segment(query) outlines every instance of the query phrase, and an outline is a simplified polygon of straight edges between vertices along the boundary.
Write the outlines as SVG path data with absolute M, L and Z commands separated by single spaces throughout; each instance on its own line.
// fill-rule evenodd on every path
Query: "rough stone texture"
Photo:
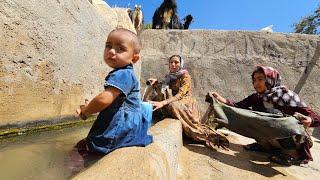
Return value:
M 101 0 L 92 0 L 92 4 L 96 7 L 98 11 L 105 20 L 113 27 L 122 27 L 130 30 L 136 33 L 136 31 L 132 23 L 127 23 L 130 22 L 131 22 L 127 12 L 127 8 L 111 8 L 105 1 Z
M 10 0 L 2 0 L 0 4 L 0 97 L 0 126 L 9 124 L 24 123 L 37 120 L 41 120 L 54 119 L 58 120 L 66 116 L 73 115 L 76 107 L 83 102 L 85 98 L 91 99 L 96 93 L 102 90 L 104 77 L 111 69 L 107 67 L 103 61 L 103 53 L 105 40 L 108 32 L 115 28 L 115 24 L 121 24 L 134 30 L 133 26 L 128 17 L 120 15 L 126 11 L 113 10 L 107 5 L 104 7 L 110 8 L 103 12 L 104 16 L 87 0 L 32 0 L 28 1 Z M 111 18 L 114 14 L 122 17 L 108 20 L 104 18 L 110 15 Z M 138 63 L 138 72 L 140 68 Z
M 118 23 L 117 20 L 117 13 L 114 11 L 112 9 L 105 1 L 101 0 L 92 0 L 92 5 L 97 9 L 99 14 L 113 27 L 116 27 Z
M 180 149 L 182 145 L 182 129 L 181 124 L 178 120 L 170 119 L 165 119 L 152 127 L 149 132 L 153 135 L 154 142 L 146 147 L 131 147 L 118 149 L 106 156 L 84 171 L 75 176 L 73 179 L 148 179 L 168 179 L 172 180 L 176 179 L 178 164 L 178 160 Z
M 314 160 L 308 164 L 299 166 L 284 167 L 274 163 L 269 163 L 268 158 L 269 154 L 249 151 L 244 150 L 242 146 L 254 142 L 253 140 L 225 130 L 224 133 L 229 133 L 228 138 L 230 141 L 230 150 L 224 150 L 217 147 L 215 152 L 201 145 L 195 144 L 191 142 L 185 142 L 181 150 L 179 163 L 178 180 L 199 179 L 199 180 L 226 179 L 272 179 L 314 179 L 318 179 L 320 175 L 320 158 L 318 154 L 320 147 L 319 139 L 314 139 L 314 145 L 311 150 L 313 154 Z
M 155 77 L 161 80 L 168 71 L 168 58 L 173 54 L 179 54 L 183 56 L 185 60 L 185 65 L 193 79 L 193 93 L 200 103 L 202 112 L 207 105 L 204 101 L 205 94 L 211 90 L 215 90 L 223 96 L 237 101 L 242 99 L 253 92 L 254 90 L 251 84 L 251 74 L 255 66 L 259 64 L 272 66 L 278 69 L 282 75 L 283 79 L 283 84 L 288 86 L 290 89 L 294 89 L 306 67 L 313 57 L 317 43 L 320 39 L 319 36 L 292 34 L 269 33 L 234 31 L 220 31 L 198 30 L 189 31 L 179 30 L 145 30 L 140 35 L 143 47 L 142 56 L 142 85 L 150 77 Z M 300 94 L 302 98 L 318 112 L 320 112 L 320 101 L 319 97 L 320 91 L 320 60 L 318 60 Z

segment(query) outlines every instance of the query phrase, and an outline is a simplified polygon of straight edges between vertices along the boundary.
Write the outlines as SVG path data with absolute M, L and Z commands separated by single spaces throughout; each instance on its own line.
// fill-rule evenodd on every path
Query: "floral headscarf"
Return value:
M 281 86 L 281 77 L 278 71 L 271 67 L 265 66 L 257 66 L 253 73 L 252 74 L 252 79 L 256 72 L 261 72 L 265 75 L 266 81 L 267 91 L 262 94 L 261 95 L 264 101 L 268 103 L 276 104 L 280 106 L 301 107 L 307 107 L 307 105 L 300 99 L 299 95 L 283 86 Z

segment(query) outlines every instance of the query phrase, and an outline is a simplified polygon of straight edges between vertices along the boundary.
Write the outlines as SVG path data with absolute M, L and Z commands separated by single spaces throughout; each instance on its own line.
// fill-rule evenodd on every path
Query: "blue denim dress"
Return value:
M 90 151 L 106 154 L 118 148 L 132 146 L 146 146 L 152 142 L 152 136 L 148 135 L 147 131 L 151 124 L 152 116 L 152 108 L 151 104 L 142 102 L 140 96 L 140 87 L 137 78 L 135 77 L 132 65 L 127 66 L 111 71 L 105 79 L 104 89 L 111 86 L 118 89 L 122 92 L 109 107 L 100 112 L 87 137 L 87 144 Z

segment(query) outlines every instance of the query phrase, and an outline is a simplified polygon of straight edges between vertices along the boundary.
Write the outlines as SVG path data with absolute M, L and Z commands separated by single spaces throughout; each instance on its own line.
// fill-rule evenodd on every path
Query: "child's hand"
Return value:
M 213 94 L 211 95 L 213 96 L 219 101 L 225 104 L 226 103 L 227 103 L 226 99 L 221 96 L 221 95 L 214 91 L 209 93 Z
M 296 112 L 295 112 L 293 116 L 297 118 L 300 122 L 302 122 L 305 127 L 309 127 L 311 125 L 312 121 L 312 119 L 308 116 L 306 116 L 300 113 Z
M 86 120 L 87 118 L 87 117 L 83 112 L 84 110 L 88 104 L 88 100 L 86 98 L 85 101 L 85 105 L 80 105 L 80 107 L 76 109 L 76 113 L 81 119 Z

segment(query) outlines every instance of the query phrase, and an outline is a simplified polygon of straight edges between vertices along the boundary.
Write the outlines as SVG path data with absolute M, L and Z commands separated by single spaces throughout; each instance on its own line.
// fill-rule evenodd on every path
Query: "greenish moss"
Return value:
M 96 116 L 92 116 L 85 120 L 70 120 L 70 121 L 53 124 L 45 125 L 41 125 L 23 128 L 12 128 L 0 130 L 0 141 L 2 141 L 4 139 L 10 138 L 10 139 L 15 137 L 17 136 L 34 133 L 45 131 L 55 130 L 73 126 L 77 126 L 86 124 L 91 123 L 96 119 Z

